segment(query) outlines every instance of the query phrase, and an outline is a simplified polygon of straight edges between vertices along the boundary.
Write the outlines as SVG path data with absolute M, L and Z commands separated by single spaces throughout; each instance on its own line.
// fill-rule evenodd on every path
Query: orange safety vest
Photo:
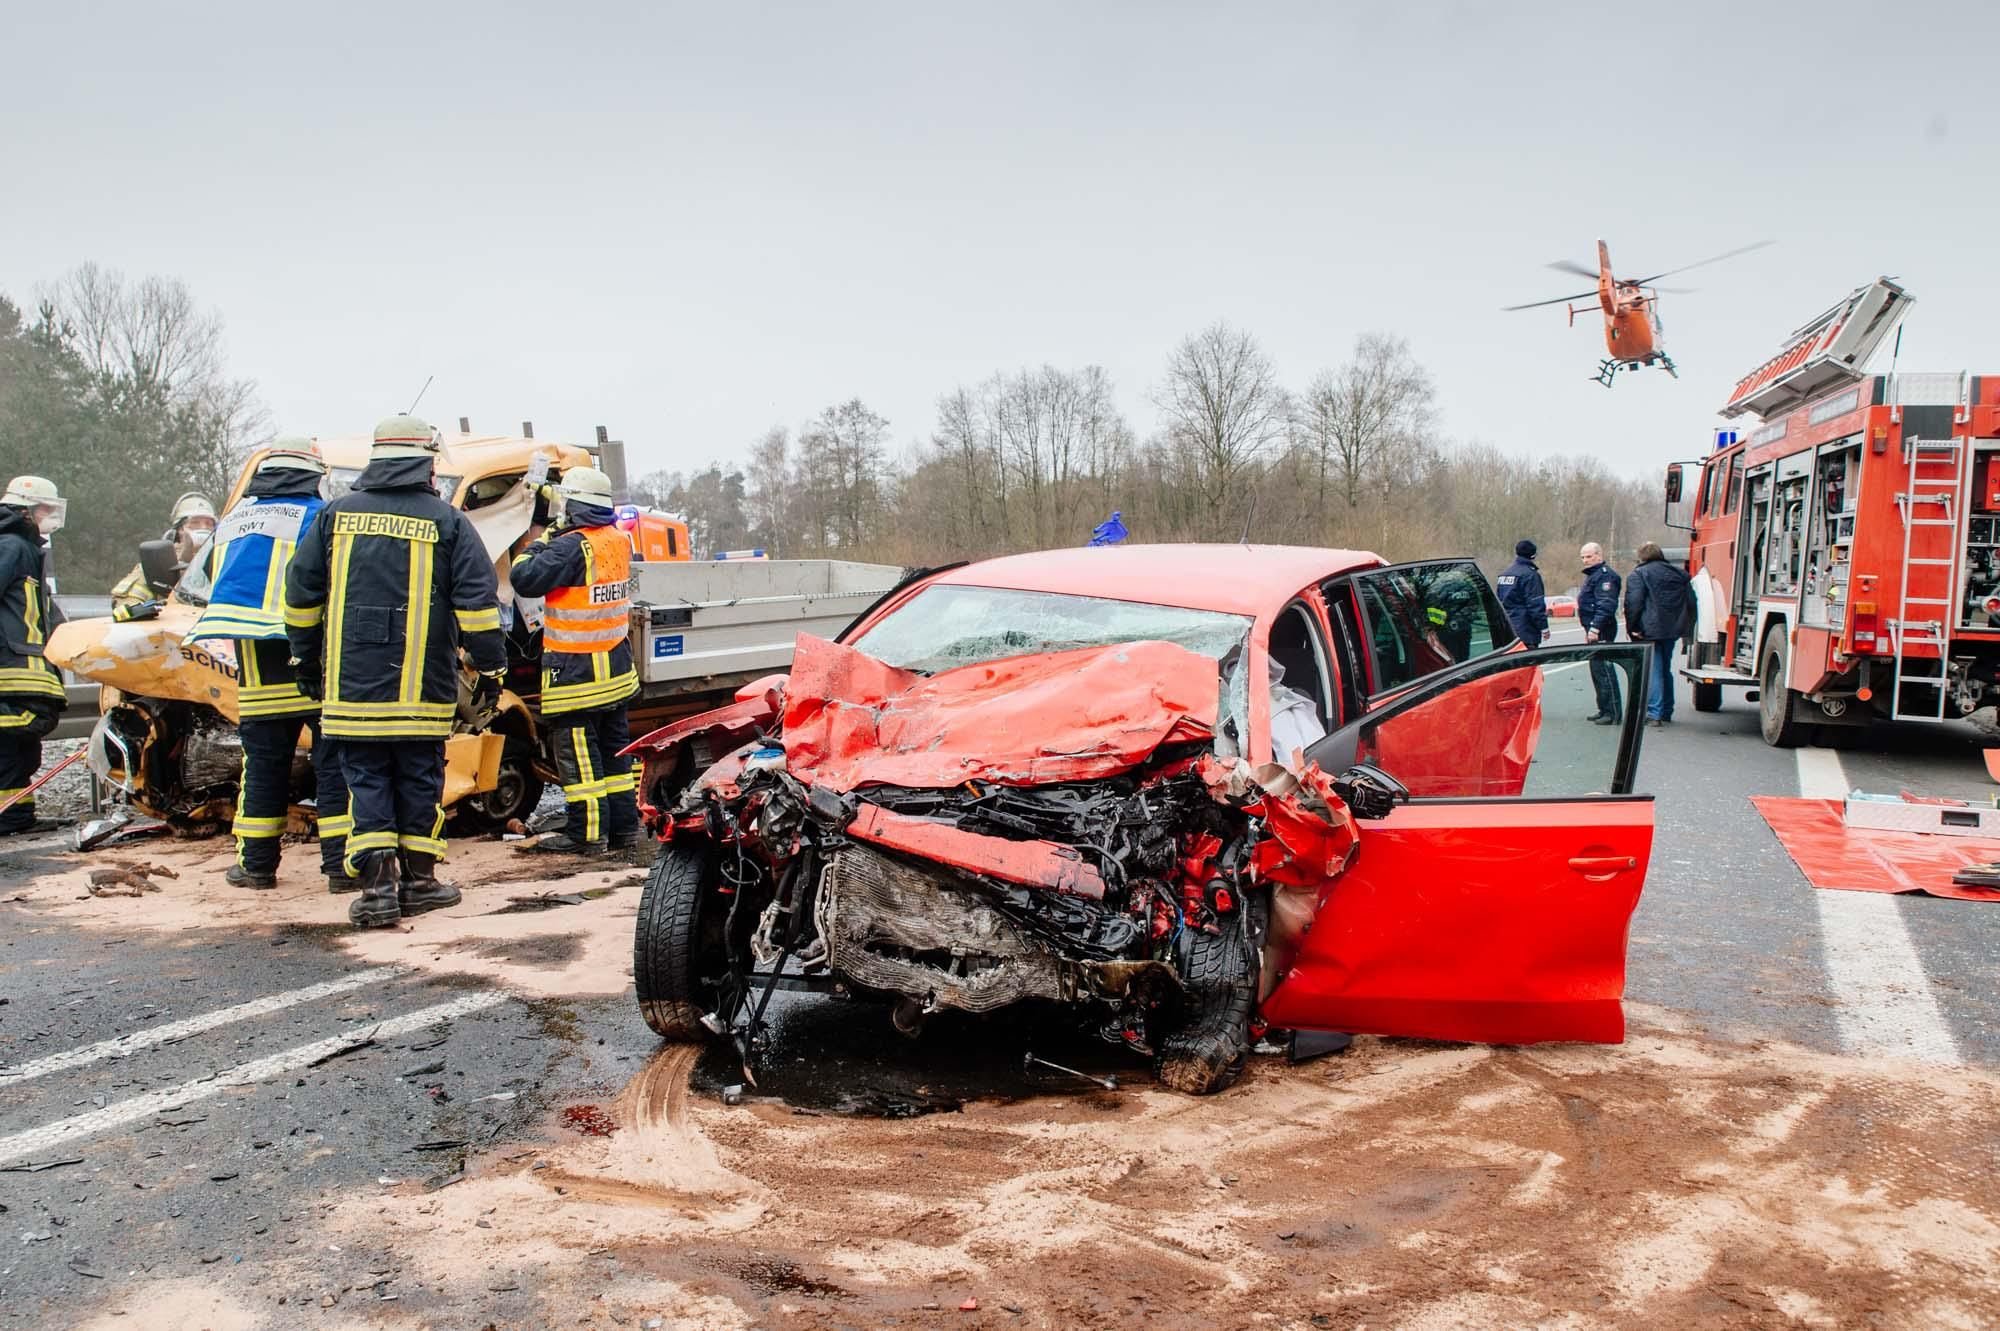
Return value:
M 557 588 L 545 597 L 544 651 L 584 655 L 611 651 L 629 638 L 631 545 L 625 533 L 615 527 L 601 527 L 582 531 L 587 584 Z

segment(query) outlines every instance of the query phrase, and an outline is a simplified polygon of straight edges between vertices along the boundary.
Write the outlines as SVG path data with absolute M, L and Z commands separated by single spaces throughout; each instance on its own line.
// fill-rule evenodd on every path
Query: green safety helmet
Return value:
M 379 422 L 374 431 L 371 458 L 378 459 L 419 457 L 435 459 L 440 451 L 438 432 L 429 423 L 415 416 L 404 414 L 389 417 Z
M 596 468 L 582 467 L 565 472 L 557 488 L 567 501 L 584 503 L 608 508 L 614 506 L 616 502 L 611 481 L 606 473 Z

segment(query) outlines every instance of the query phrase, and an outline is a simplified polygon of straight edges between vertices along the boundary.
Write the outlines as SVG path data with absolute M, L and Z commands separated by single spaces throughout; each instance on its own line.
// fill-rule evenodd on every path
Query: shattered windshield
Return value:
M 172 599 L 200 607 L 208 606 L 212 586 L 211 559 L 212 549 L 207 532 L 199 536 L 197 550 L 171 595 Z
M 983 587 L 933 584 L 928 586 L 850 644 L 893 666 L 928 673 L 1015 656 L 1153 640 L 1169 641 L 1217 661 L 1245 639 L 1252 622 L 1247 616 L 1066 594 Z

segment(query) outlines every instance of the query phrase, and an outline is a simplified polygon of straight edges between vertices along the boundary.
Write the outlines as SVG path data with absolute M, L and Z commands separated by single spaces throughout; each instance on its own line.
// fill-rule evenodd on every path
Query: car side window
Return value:
M 1451 665 L 1476 659 L 1513 643 L 1514 635 L 1486 578 L 1470 560 L 1452 560 L 1400 565 L 1353 575 L 1351 581 L 1360 609 L 1364 640 L 1373 662 L 1371 693 L 1379 694 L 1413 682 Z

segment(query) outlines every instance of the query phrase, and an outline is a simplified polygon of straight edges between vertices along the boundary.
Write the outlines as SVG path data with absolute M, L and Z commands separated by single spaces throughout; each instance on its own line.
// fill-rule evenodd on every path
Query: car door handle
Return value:
M 1580 856 L 1569 858 L 1568 863 L 1570 868 L 1592 881 L 1605 881 L 1620 873 L 1634 870 L 1637 866 L 1636 856 Z

